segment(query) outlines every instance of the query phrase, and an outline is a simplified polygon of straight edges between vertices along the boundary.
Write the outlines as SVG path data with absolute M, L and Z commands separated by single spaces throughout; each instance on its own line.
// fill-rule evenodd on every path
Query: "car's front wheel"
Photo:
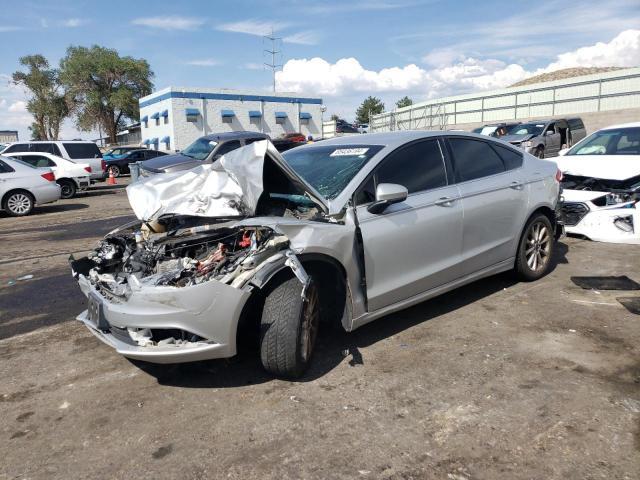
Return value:
M 517 252 L 515 269 L 518 276 L 521 280 L 528 281 L 533 281 L 538 279 L 547 274 L 550 268 L 552 256 L 555 248 L 555 238 L 551 222 L 547 216 L 541 213 L 537 213 L 528 222 L 523 232 Z
M 309 365 L 315 344 L 320 320 L 319 292 L 317 287 L 312 281 L 303 293 L 303 286 L 297 277 L 292 277 L 280 283 L 267 294 L 262 313 L 260 339 L 261 360 L 264 368 L 269 372 L 277 376 L 295 378 L 303 374 Z
M 16 191 L 8 194 L 5 198 L 3 208 L 10 216 L 24 216 L 29 214 L 33 210 L 34 204 L 34 199 L 32 195 L 25 191 Z
M 536 157 L 543 159 L 545 158 L 545 156 L 544 147 L 540 146 L 538 147 L 537 147 L 534 153 Z

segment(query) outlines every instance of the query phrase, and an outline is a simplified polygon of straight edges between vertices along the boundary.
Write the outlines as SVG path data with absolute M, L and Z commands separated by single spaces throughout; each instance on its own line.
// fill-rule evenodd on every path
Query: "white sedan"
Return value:
M 584 236 L 592 240 L 615 243 L 640 244 L 640 122 L 607 127 L 594 133 L 578 143 L 570 149 L 561 151 L 560 156 L 553 159 L 563 173 L 563 196 L 564 200 L 562 209 L 567 233 Z
M 49 169 L 36 168 L 17 159 L 13 159 L 0 155 L 0 190 L 1 208 L 12 216 L 25 216 L 32 212 L 34 206 L 53 202 L 59 199 L 61 195 L 61 188 L 55 181 L 54 173 Z
M 41 152 L 18 152 L 5 154 L 6 156 L 16 158 L 37 168 L 50 168 L 54 173 L 56 182 L 61 186 L 61 198 L 65 199 L 72 198 L 77 192 L 86 190 L 90 185 L 90 177 L 93 169 L 86 163 L 78 163 L 49 153 Z

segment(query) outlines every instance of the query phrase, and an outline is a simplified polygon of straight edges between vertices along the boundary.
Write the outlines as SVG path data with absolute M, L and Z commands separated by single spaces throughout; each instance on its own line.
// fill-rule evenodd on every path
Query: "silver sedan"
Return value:
M 320 323 L 337 322 L 347 331 L 478 279 L 512 269 L 522 281 L 534 281 L 549 272 L 555 241 L 560 177 L 554 162 L 540 160 L 501 141 L 477 135 L 454 132 L 409 131 L 335 138 L 290 150 L 282 157 L 268 141 L 257 142 L 224 155 L 219 161 L 184 172 L 151 177 L 127 187 L 133 210 L 140 220 L 108 234 L 89 257 L 71 261 L 72 271 L 89 300 L 89 308 L 78 317 L 97 337 L 127 357 L 159 363 L 173 363 L 234 356 L 239 323 L 260 331 L 260 354 L 264 368 L 277 376 L 294 377 L 301 375 L 310 363 Z

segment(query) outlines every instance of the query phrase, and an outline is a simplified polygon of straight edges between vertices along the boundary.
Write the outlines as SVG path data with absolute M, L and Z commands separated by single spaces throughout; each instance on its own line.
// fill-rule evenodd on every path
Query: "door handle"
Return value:
M 438 206 L 451 207 L 456 199 L 451 197 L 442 197 L 433 203 Z
M 510 188 L 517 190 L 522 190 L 523 188 L 523 184 L 519 182 L 515 181 L 510 183 Z

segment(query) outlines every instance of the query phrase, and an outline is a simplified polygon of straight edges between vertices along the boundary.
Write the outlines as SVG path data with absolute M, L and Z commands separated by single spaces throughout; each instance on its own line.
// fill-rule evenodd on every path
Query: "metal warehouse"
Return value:
M 183 88 L 169 87 L 139 99 L 142 143 L 156 150 L 182 150 L 200 136 L 215 133 L 244 130 L 262 132 L 276 138 L 286 133 L 300 132 L 306 136 L 320 137 L 322 130 L 322 99 L 296 96 L 292 94 L 276 93 L 270 94 L 196 88 Z
M 581 116 L 588 132 L 613 124 L 640 120 L 640 67 L 607 72 L 485 92 L 434 99 L 403 108 L 373 116 L 370 122 L 370 131 L 385 131 L 409 129 L 472 129 L 484 124 L 504 121 Z

